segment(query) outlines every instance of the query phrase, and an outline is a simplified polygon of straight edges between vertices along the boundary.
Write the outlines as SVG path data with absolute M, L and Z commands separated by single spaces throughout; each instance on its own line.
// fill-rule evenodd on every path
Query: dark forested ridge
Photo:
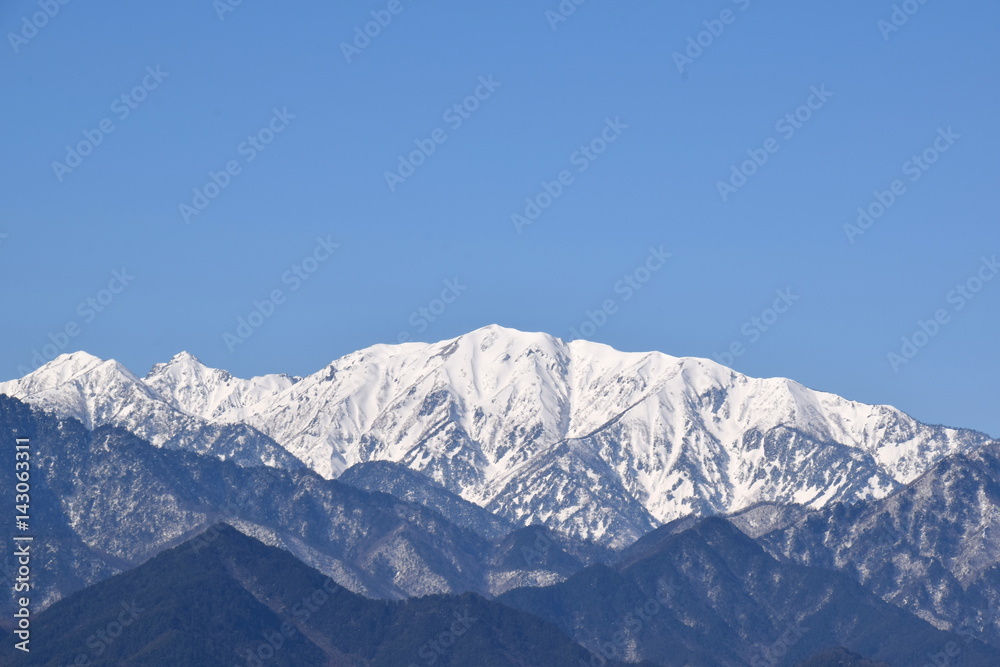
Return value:
M 898 665 L 923 665 L 928 655 L 935 655 L 951 643 L 960 648 L 964 665 L 1000 665 L 1000 651 L 965 635 L 940 631 L 913 615 L 883 601 L 842 572 L 778 561 L 723 518 L 709 518 L 677 533 L 672 526 L 661 527 L 664 537 L 648 536 L 642 549 L 630 553 L 618 566 L 592 566 L 551 587 L 517 589 L 498 598 L 505 603 L 551 621 L 579 643 L 610 658 L 642 658 L 657 664 L 713 667 L 753 665 L 792 666 L 830 647 L 845 647 L 860 655 Z
M 887 663 L 868 660 L 843 648 L 836 648 L 827 650 L 799 664 L 797 667 L 892 667 Z
M 351 593 L 280 549 L 268 547 L 222 523 L 196 539 L 166 551 L 141 566 L 72 595 L 49 608 L 34 620 L 31 656 L 20 655 L 8 642 L 0 654 L 4 665 L 59 665 L 74 664 L 148 666 L 263 664 L 296 667 L 334 665 L 406 666 L 411 665 L 529 665 L 576 666 L 592 657 L 552 625 L 476 595 L 432 596 L 396 602 L 372 600 Z

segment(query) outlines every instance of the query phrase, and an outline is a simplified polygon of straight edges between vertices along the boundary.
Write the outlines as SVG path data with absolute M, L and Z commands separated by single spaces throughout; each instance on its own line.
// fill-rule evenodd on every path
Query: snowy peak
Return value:
M 102 367 L 105 373 L 111 373 L 118 372 L 134 378 L 130 371 L 116 361 L 112 360 L 104 360 L 85 352 L 80 351 L 72 353 L 62 354 L 37 369 L 23 378 L 13 381 L 40 391 L 77 380 Z M 10 383 L 2 383 L 1 387 Z
M 276 465 L 287 452 L 326 478 L 334 478 L 355 464 L 390 460 L 422 474 L 457 495 L 519 525 L 543 524 L 550 529 L 611 544 L 626 544 L 656 525 L 690 514 L 730 513 L 763 502 L 821 507 L 832 502 L 883 496 L 918 477 L 945 456 L 973 449 L 989 440 L 982 433 L 924 425 L 892 407 L 861 404 L 781 378 L 750 378 L 707 359 L 674 357 L 657 352 L 626 353 L 586 340 L 565 341 L 543 333 L 528 333 L 494 325 L 442 342 L 374 346 L 346 355 L 303 379 L 278 374 L 245 379 L 206 366 L 188 352 L 156 365 L 142 381 L 122 366 L 80 353 L 63 356 L 21 380 L 0 384 L 0 391 L 90 425 L 114 423 L 155 443 Z
M 84 352 L 61 355 L 21 379 L 0 383 L 0 393 L 20 398 L 40 408 L 54 412 L 64 417 L 71 417 L 79 420 L 90 428 L 103 422 L 101 415 L 117 409 L 107 405 L 106 399 L 111 396 L 118 397 L 117 403 L 140 404 L 161 399 L 128 369 L 115 360 L 104 360 Z
M 242 416 L 326 476 L 334 477 L 351 465 L 374 460 L 397 461 L 423 473 L 464 498 L 494 509 L 513 521 L 539 520 L 554 528 L 605 540 L 612 529 L 622 534 L 693 512 L 733 511 L 757 502 L 797 502 L 820 506 L 832 500 L 885 494 L 916 476 L 939 457 L 980 443 L 980 434 L 923 426 L 891 407 L 863 405 L 780 378 L 752 379 L 707 359 L 674 357 L 660 353 L 623 353 L 605 345 L 579 340 L 568 342 L 547 335 L 491 326 L 442 342 L 375 346 L 348 355 Z M 629 527 L 596 510 L 600 497 L 621 503 L 619 514 L 633 517 Z
M 344 356 L 276 398 L 262 411 L 246 415 L 246 420 L 267 433 L 280 433 L 290 442 L 284 443 L 324 476 L 335 476 L 350 466 L 368 460 L 410 461 L 411 467 L 429 472 L 440 484 L 454 465 L 469 465 L 472 477 L 500 464 L 507 454 L 523 458 L 528 454 L 524 437 L 509 433 L 511 429 L 526 435 L 541 430 L 547 443 L 561 439 L 568 416 L 567 396 L 561 378 L 566 376 L 568 359 L 563 342 L 545 334 L 527 334 L 499 327 L 487 327 L 453 339 L 435 343 L 414 343 L 375 346 Z
M 171 366 L 196 366 L 204 368 L 208 368 L 196 356 L 191 353 L 186 351 L 182 351 L 173 356 L 166 365 Z M 159 366 L 162 364 L 158 364 L 155 366 Z
M 84 351 L 76 351 L 76 352 L 60 354 L 56 358 L 41 366 L 31 374 L 48 375 L 57 372 L 63 372 L 82 371 L 104 363 L 105 360 Z
M 209 368 L 190 352 L 181 352 L 166 363 L 154 365 L 145 379 L 146 384 L 184 412 L 211 421 L 237 421 L 241 411 L 292 386 L 298 379 L 285 375 L 272 375 L 257 377 L 248 380 L 235 377 L 225 370 Z
M 7 394 L 60 417 L 77 419 L 89 429 L 107 425 L 123 428 L 157 446 L 188 450 L 233 460 L 242 465 L 271 465 L 290 468 L 301 467 L 301 462 L 267 437 L 244 424 L 231 425 L 211 422 L 198 416 L 174 397 L 193 387 L 195 395 L 201 396 L 212 381 L 230 377 L 228 373 L 206 368 L 191 355 L 179 355 L 166 364 L 158 364 L 144 381 L 116 361 L 102 359 L 79 352 L 61 356 L 21 379 L 0 383 L 0 394 Z M 217 392 L 200 401 L 204 403 L 223 392 Z M 261 380 L 260 386 L 269 387 L 270 382 Z M 242 382 L 254 387 L 257 380 Z M 277 386 L 266 393 L 278 390 Z
M 229 374 L 224 371 L 217 371 L 206 366 L 195 356 L 185 351 L 177 354 L 167 362 L 155 364 L 146 376 L 147 381 L 155 377 L 167 376 L 175 378 L 194 377 L 201 377 L 218 373 Z

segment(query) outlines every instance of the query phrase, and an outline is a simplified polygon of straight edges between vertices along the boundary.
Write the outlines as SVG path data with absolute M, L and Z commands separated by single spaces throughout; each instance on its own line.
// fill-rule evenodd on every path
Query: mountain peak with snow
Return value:
M 146 383 L 184 412 L 211 421 L 239 421 L 237 416 L 241 409 L 246 408 L 293 385 L 298 379 L 283 375 L 270 375 L 244 379 L 235 377 L 226 370 L 210 368 L 192 354 L 186 351 L 177 354 L 167 363 L 154 365 L 145 379 Z
M 105 360 L 84 351 L 76 351 L 76 352 L 60 354 L 52 360 L 44 364 L 30 373 L 25 377 L 48 378 L 57 378 L 62 382 L 106 364 L 119 365 L 115 360 Z
M 172 363 L 181 364 L 195 364 L 204 366 L 200 359 L 191 353 L 186 351 L 181 351 L 172 357 L 168 364 Z
M 729 513 L 761 502 L 794 503 L 817 508 L 832 502 L 883 496 L 917 477 L 947 455 L 975 448 L 989 440 L 983 433 L 923 425 L 892 407 L 860 404 L 783 378 L 750 378 L 710 360 L 647 352 L 620 352 L 607 345 L 490 325 L 442 342 L 372 346 L 344 356 L 305 378 L 271 374 L 245 380 L 206 366 L 188 352 L 156 365 L 142 381 L 118 364 L 80 353 L 61 357 L 20 380 L 0 384 L 0 391 L 92 426 L 108 423 L 128 428 L 157 444 L 198 447 L 200 430 L 238 424 L 265 435 L 320 474 L 331 479 L 357 463 L 392 460 L 420 472 L 451 491 L 518 524 L 542 523 L 554 530 L 611 544 L 625 544 L 661 523 L 689 514 Z M 225 443 L 234 456 L 243 445 L 239 440 Z M 256 449 L 241 454 L 252 462 Z

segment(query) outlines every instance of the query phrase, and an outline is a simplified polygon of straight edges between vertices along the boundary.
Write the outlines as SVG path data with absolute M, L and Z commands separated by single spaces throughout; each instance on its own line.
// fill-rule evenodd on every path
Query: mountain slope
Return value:
M 875 593 L 942 628 L 975 633 L 1000 647 L 1000 525 L 1000 441 L 967 454 L 958 454 L 947 458 L 911 484 L 885 499 L 861 502 L 848 506 L 838 504 L 813 512 L 789 526 L 763 535 L 759 541 L 772 551 L 803 563 L 845 570 Z
M 501 539 L 515 529 L 513 524 L 454 494 L 425 476 L 403 465 L 386 461 L 374 461 L 354 465 L 336 479 L 340 482 L 368 491 L 385 493 L 405 501 L 418 503 L 438 512 L 457 525 L 473 531 L 491 541 Z
M 208 368 L 190 353 L 182 352 L 166 363 L 154 365 L 143 381 L 149 387 L 163 397 L 168 399 L 180 410 L 209 421 L 223 418 L 247 406 L 252 406 L 285 390 L 298 382 L 300 378 L 284 375 L 270 375 L 252 378 L 248 380 L 237 378 L 226 371 Z
M 797 667 L 890 667 L 888 663 L 870 661 L 841 648 L 827 650 L 799 664 Z
M 648 660 L 657 664 L 701 666 L 794 665 L 829 648 L 844 647 L 857 654 L 896 665 L 919 665 L 952 642 L 961 647 L 962 665 L 991 665 L 1000 660 L 1000 652 L 970 637 L 939 631 L 920 619 L 880 600 L 843 573 L 780 562 L 727 521 L 713 517 L 674 534 L 665 526 L 663 539 L 648 541 L 645 553 L 613 567 L 594 565 L 552 587 L 518 589 L 501 596 L 499 601 L 552 621 L 576 641 L 610 659 Z
M 104 361 L 86 353 L 78 352 L 60 356 L 22 379 L 0 383 L 0 393 L 23 400 L 33 406 L 65 418 L 77 419 L 89 429 L 108 425 L 123 428 L 159 447 L 183 449 L 234 461 L 242 465 L 268 465 L 290 469 L 302 467 L 302 463 L 284 448 L 257 430 L 242 423 L 213 423 L 187 412 L 116 361 Z M 241 397 L 251 396 L 253 392 L 242 392 Z
M 495 582 L 561 580 L 561 574 L 541 573 L 534 563 L 504 564 L 497 547 L 472 531 L 458 527 L 433 510 L 380 493 L 367 492 L 320 476 L 305 469 L 288 471 L 264 466 L 249 467 L 203 455 L 155 447 L 120 428 L 100 427 L 91 432 L 74 420 L 61 420 L 32 409 L 16 399 L 0 396 L 0 432 L 32 438 L 32 505 L 36 543 L 34 559 L 36 610 L 78 589 L 136 565 L 219 521 L 226 521 L 265 542 L 283 548 L 351 590 L 375 597 L 396 598 L 437 593 L 480 591 L 489 595 Z M 5 572 L 15 567 L 10 542 L 0 546 Z M 0 485 L 0 500 L 13 508 L 15 488 Z M 0 612 L 10 611 L 12 597 L 0 598 Z
M 324 477 L 333 478 L 355 465 L 373 461 L 395 461 L 423 474 L 447 490 L 520 526 L 541 523 L 553 530 L 613 547 L 623 547 L 660 524 L 690 514 L 727 514 L 759 503 L 800 504 L 815 509 L 833 502 L 885 496 L 950 454 L 972 450 L 988 441 L 984 434 L 921 424 L 891 407 L 865 405 L 806 388 L 787 379 L 751 379 L 706 359 L 674 358 L 660 353 L 621 353 L 606 346 L 491 326 L 436 344 L 379 345 L 347 355 L 304 379 L 275 376 L 240 381 L 185 354 L 154 368 L 144 382 L 114 363 L 66 354 L 23 379 L 0 384 L 0 391 L 93 426 L 112 423 L 158 444 L 288 468 L 300 460 Z M 201 428 L 250 429 L 243 440 L 219 449 Z M 249 436 L 260 433 L 295 456 L 287 461 Z
M 32 654 L 24 656 L 5 643 L 0 653 L 4 665 L 99 664 L 130 666 L 268 664 L 292 667 L 327 666 L 395 667 L 409 664 L 566 667 L 588 662 L 591 656 L 552 626 L 526 614 L 472 595 L 457 597 L 435 596 L 400 603 L 370 600 L 354 594 L 280 550 L 269 547 L 224 525 L 163 553 L 147 563 L 61 601 L 35 618 Z

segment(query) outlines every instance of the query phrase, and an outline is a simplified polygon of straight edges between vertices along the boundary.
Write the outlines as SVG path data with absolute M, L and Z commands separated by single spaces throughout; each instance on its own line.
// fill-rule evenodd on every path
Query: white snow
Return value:
M 599 536 L 604 531 L 641 531 L 642 521 L 668 521 L 692 510 L 730 512 L 760 502 L 802 502 L 817 506 L 834 500 L 884 494 L 918 476 L 942 457 L 980 443 L 984 436 L 965 431 L 924 426 L 892 407 L 864 405 L 781 378 L 753 379 L 706 359 L 672 357 L 661 353 L 622 353 L 606 345 L 580 340 L 568 343 L 543 333 L 527 333 L 492 325 L 443 342 L 375 346 L 347 355 L 303 379 L 278 374 L 240 380 L 223 370 L 208 368 L 188 352 L 156 365 L 143 381 L 119 364 L 80 352 L 60 357 L 22 379 L 0 383 L 0 391 L 91 426 L 108 423 L 124 426 L 158 444 L 199 424 L 245 423 L 268 435 L 323 476 L 331 479 L 356 462 L 394 460 L 430 475 L 464 497 L 520 522 L 546 522 L 553 529 Z M 618 497 L 645 508 L 645 520 L 618 502 Z M 764 452 L 763 437 L 770 437 L 771 454 Z M 608 527 L 616 512 L 622 526 Z

